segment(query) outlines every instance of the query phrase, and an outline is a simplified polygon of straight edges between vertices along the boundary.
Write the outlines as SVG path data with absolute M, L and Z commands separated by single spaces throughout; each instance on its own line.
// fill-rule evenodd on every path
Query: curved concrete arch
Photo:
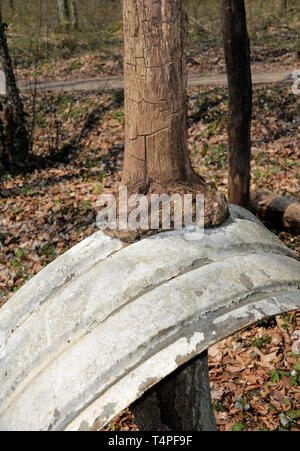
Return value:
M 98 232 L 57 259 L 32 279 L 3 306 L 0 313 L 0 430 L 73 430 L 101 428 L 119 412 L 141 396 L 147 390 L 180 366 L 218 341 L 263 318 L 300 308 L 300 263 L 289 250 L 252 215 L 245 210 L 231 206 L 231 217 L 221 227 L 206 230 L 202 238 L 192 241 L 189 229 L 161 233 L 129 245 Z

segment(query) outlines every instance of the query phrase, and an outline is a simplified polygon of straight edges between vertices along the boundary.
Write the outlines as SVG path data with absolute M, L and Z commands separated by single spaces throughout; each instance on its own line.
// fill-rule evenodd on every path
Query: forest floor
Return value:
M 34 152 L 38 163 L 28 173 L 2 177 L 0 185 L 0 307 L 28 280 L 50 262 L 70 248 L 96 231 L 96 201 L 100 194 L 114 191 L 120 181 L 124 146 L 124 108 L 122 90 L 108 93 L 66 92 L 37 92 L 34 109 L 37 123 L 34 134 Z M 209 349 L 210 382 L 217 421 L 220 430 L 300 430 L 300 377 L 299 358 L 300 312 L 287 314 L 249 328 Z M 254 103 L 251 169 L 252 173 L 251 190 L 267 188 L 279 194 L 300 199 L 299 184 L 300 138 L 300 98 L 292 94 L 291 85 L 255 87 L 254 92 Z M 223 193 L 227 193 L 227 111 L 228 91 L 219 87 L 195 87 L 188 90 L 189 151 L 194 168 Z M 107 428 L 111 430 L 136 430 L 130 411 L 125 410 Z M 300 236 L 274 230 L 281 240 L 300 257 Z M 32 117 L 32 94 L 23 94 L 28 118 Z
M 120 90 L 124 89 L 124 79 L 119 76 L 107 77 L 101 78 L 101 76 L 97 78 L 64 80 L 56 81 L 56 80 L 22 81 L 18 83 L 18 87 L 22 92 L 43 91 L 66 91 L 70 92 L 79 91 L 103 91 Z M 280 70 L 282 71 L 264 72 L 252 72 L 252 85 L 276 84 L 293 83 L 293 71 Z M 189 73 L 187 83 L 188 87 L 207 86 L 227 86 L 228 84 L 227 73 L 213 74 L 208 72 L 206 73 L 193 73 Z
M 112 53 L 100 51 L 75 56 L 57 60 L 45 61 L 38 62 L 35 67 L 18 66 L 16 73 L 18 80 L 25 82 L 29 80 L 46 81 L 63 81 L 118 77 L 122 79 L 123 73 L 123 53 L 118 49 Z M 253 46 L 251 58 L 251 67 L 253 72 L 276 72 L 280 71 L 293 72 L 299 65 L 299 61 L 296 60 L 295 51 L 291 48 L 278 48 L 274 49 L 263 46 Z M 189 48 L 187 60 L 187 65 L 189 74 L 200 74 L 204 73 L 217 74 L 225 73 L 226 69 L 224 57 L 224 52 L 222 47 L 208 47 L 203 49 L 195 48 Z

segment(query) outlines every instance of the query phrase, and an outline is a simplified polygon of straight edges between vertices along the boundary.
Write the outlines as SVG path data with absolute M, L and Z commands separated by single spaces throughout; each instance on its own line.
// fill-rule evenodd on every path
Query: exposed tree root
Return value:
M 128 199 L 137 194 L 141 194 L 147 197 L 148 203 L 148 212 L 144 215 L 148 217 L 148 228 L 140 228 L 133 230 L 128 227 L 128 230 L 122 230 L 118 229 L 114 230 L 107 228 L 103 230 L 106 234 L 120 239 L 125 242 L 132 243 L 148 236 L 156 234 L 166 230 L 162 221 L 162 204 L 159 205 L 159 224 L 158 228 L 151 228 L 151 196 L 154 194 L 161 195 L 166 194 L 170 197 L 177 193 L 182 199 L 182 224 L 184 224 L 184 195 L 188 194 L 192 195 L 192 220 L 196 222 L 196 195 L 204 195 L 204 226 L 205 228 L 218 226 L 224 222 L 229 215 L 227 202 L 225 196 L 221 194 L 214 194 L 199 175 L 193 182 L 182 181 L 182 182 L 171 183 L 166 186 L 154 181 L 149 181 L 148 183 L 136 181 L 130 184 L 128 187 L 127 195 Z M 174 230 L 176 227 L 176 214 L 174 210 L 174 205 L 171 201 L 170 208 L 170 228 L 167 230 Z M 128 211 L 127 216 L 128 218 L 138 204 L 133 206 L 127 204 Z M 116 210 L 117 219 L 119 216 L 118 194 L 115 196 L 117 201 Z

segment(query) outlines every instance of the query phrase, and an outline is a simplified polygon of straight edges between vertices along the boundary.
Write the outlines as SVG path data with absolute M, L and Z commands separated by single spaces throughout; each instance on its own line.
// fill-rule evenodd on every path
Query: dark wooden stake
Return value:
M 183 366 L 169 376 L 147 393 L 131 407 L 136 423 L 140 430 L 149 431 L 216 431 L 217 427 L 211 400 L 208 369 L 208 356 L 206 351 L 199 356 Z
M 244 0 L 221 0 L 221 10 L 223 26 L 225 56 L 228 76 L 230 101 L 229 108 L 228 141 L 229 153 L 229 201 L 234 204 L 248 208 L 250 200 L 250 164 L 251 142 L 252 97 L 252 84 L 250 62 L 250 47 L 247 29 L 245 5 Z

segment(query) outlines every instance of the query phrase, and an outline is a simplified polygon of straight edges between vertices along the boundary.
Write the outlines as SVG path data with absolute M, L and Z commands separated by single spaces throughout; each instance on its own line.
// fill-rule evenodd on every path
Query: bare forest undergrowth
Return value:
M 59 28 L 57 22 L 55 2 L 44 0 L 42 8 L 33 0 L 23 2 L 16 0 L 16 10 L 3 6 L 8 25 L 7 37 L 18 80 L 28 81 L 28 79 L 47 80 L 64 80 L 100 77 L 122 76 L 123 70 L 123 33 L 120 0 L 102 0 L 101 5 L 95 0 L 82 0 L 78 1 L 79 29 L 66 32 Z M 282 11 L 282 0 L 252 0 L 247 3 L 247 17 L 251 46 L 251 63 L 253 71 L 265 72 L 277 70 L 295 70 L 297 65 L 297 49 L 299 38 L 299 7 L 296 0 L 288 0 L 288 7 Z M 219 73 L 226 71 L 224 57 L 219 0 L 186 0 L 185 3 L 188 20 L 188 45 L 187 60 L 189 72 L 194 73 L 212 72 Z
M 124 113 L 122 92 L 101 94 L 81 93 L 38 93 L 36 100 L 37 125 L 34 138 L 34 152 L 38 166 L 23 174 L 3 177 L 0 184 L 0 306 L 30 278 L 62 253 L 96 231 L 95 219 L 97 212 L 96 201 L 100 194 L 114 191 L 120 182 L 124 144 Z M 300 386 L 299 349 L 295 354 L 295 343 L 300 330 L 300 312 L 280 317 L 250 328 L 212 347 L 209 358 L 211 387 L 218 427 L 222 430 L 298 430 L 300 426 Z M 279 87 L 263 87 L 255 89 L 252 155 L 251 167 L 252 175 L 251 189 L 267 188 L 284 195 L 300 198 L 299 185 L 300 147 L 299 143 L 300 115 L 299 97 L 292 94 L 290 86 Z M 189 108 L 188 113 L 190 157 L 194 166 L 214 187 L 227 194 L 227 90 L 213 87 L 189 89 Z M 128 409 L 107 427 L 112 430 L 136 430 L 131 414 Z M 300 257 L 300 237 L 274 230 L 274 232 Z M 32 115 L 32 99 L 29 94 L 23 96 L 28 115 Z
M 21 83 L 30 81 L 33 86 L 35 82 L 56 81 L 71 81 L 97 78 L 102 79 L 114 77 L 123 77 L 123 55 L 119 48 L 113 55 L 103 52 L 95 52 L 88 54 L 79 55 L 56 61 L 50 61 L 39 64 L 37 68 L 17 66 L 16 75 Z M 293 48 L 273 49 L 257 46 L 252 48 L 252 55 L 251 68 L 253 72 L 271 72 L 282 70 L 293 72 L 297 66 L 297 60 Z M 202 48 L 200 52 L 198 47 L 193 48 L 191 47 L 188 52 L 187 63 L 188 73 L 193 75 L 207 73 L 218 74 L 226 72 L 223 47 L 210 48 L 210 47 Z

